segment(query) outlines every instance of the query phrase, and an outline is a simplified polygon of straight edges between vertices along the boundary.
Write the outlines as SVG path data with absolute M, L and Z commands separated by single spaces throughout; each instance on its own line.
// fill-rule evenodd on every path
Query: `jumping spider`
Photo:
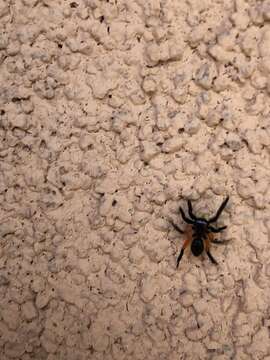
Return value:
M 190 200 L 187 201 L 188 205 L 188 213 L 190 218 L 188 218 L 182 208 L 180 206 L 179 210 L 183 219 L 187 224 L 192 225 L 188 229 L 188 238 L 184 243 L 177 259 L 177 269 L 184 252 L 185 248 L 191 243 L 191 251 L 194 256 L 199 256 L 205 250 L 211 262 L 217 265 L 217 261 L 213 257 L 210 252 L 210 247 L 211 243 L 220 244 L 227 242 L 228 241 L 219 241 L 214 238 L 213 233 L 218 233 L 222 231 L 227 228 L 227 226 L 217 227 L 213 227 L 211 224 L 217 221 L 222 212 L 227 204 L 229 200 L 229 195 L 223 202 L 219 208 L 216 214 L 208 220 L 204 218 L 199 218 L 193 214 L 192 205 Z M 185 233 L 176 224 L 171 221 L 170 222 L 175 229 L 182 234 Z

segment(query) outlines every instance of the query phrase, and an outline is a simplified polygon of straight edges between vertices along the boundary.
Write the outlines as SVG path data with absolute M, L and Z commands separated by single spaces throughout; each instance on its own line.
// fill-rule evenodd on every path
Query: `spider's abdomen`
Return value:
M 191 244 L 191 249 L 192 253 L 194 256 L 198 256 L 202 253 L 204 249 L 204 245 L 202 240 L 200 239 L 194 239 Z

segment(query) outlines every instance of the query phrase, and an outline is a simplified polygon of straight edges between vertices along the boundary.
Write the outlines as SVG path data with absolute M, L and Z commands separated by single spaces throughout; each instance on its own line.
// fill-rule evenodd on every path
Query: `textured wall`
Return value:
M 270 359 L 270 220 L 269 216 L 270 74 L 270 1 L 242 0 L 75 0 L 0 0 L 0 314 L 0 359 L 81 360 L 206 359 L 225 360 Z M 220 224 L 230 225 L 221 237 L 231 242 L 225 246 L 213 246 L 212 253 L 219 263 L 217 268 L 205 256 L 195 259 L 187 250 L 177 271 L 175 259 L 184 240 L 169 224 L 168 217 L 183 226 L 177 210 L 180 204 L 186 209 L 186 199 L 191 199 L 198 214 L 211 216 L 227 194 L 231 197 L 229 205 L 221 216 Z

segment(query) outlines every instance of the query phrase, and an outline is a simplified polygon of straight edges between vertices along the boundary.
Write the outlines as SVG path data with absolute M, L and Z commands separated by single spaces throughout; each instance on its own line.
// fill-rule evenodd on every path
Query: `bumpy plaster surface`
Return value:
M 269 215 L 270 83 L 270 2 L 251 0 L 81 0 L 70 1 L 58 0 L 0 0 L 0 245 L 0 360 L 15 359 L 81 360 L 206 359 L 225 360 L 270 359 L 270 219 Z M 222 236 L 231 242 L 226 246 L 216 247 L 212 251 L 220 264 L 217 268 L 204 258 L 194 258 L 187 253 L 176 271 L 176 256 L 183 241 L 166 221 L 171 217 L 182 226 L 177 209 L 188 198 L 193 200 L 196 212 L 207 215 L 213 213 L 227 194 L 232 198 L 220 222 L 230 225 Z

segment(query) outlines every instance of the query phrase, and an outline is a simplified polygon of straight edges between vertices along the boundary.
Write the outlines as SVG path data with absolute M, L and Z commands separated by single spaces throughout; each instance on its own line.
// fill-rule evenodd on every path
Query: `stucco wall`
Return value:
M 270 359 L 270 220 L 269 216 L 270 72 L 270 1 L 192 0 L 87 0 L 83 1 L 31 0 L 0 0 L 0 320 L 0 359 L 97 360 L 155 360 L 206 359 L 225 360 Z M 218 224 L 229 226 L 220 237 L 229 241 L 228 245 L 211 247 L 212 254 L 220 264 L 216 268 L 206 256 L 196 258 L 187 250 L 177 270 L 176 259 L 185 237 L 178 235 L 167 220 L 172 218 L 179 226 L 184 227 L 178 211 L 180 205 L 186 209 L 186 199 L 192 199 L 197 215 L 211 216 L 228 194 L 231 199 Z

